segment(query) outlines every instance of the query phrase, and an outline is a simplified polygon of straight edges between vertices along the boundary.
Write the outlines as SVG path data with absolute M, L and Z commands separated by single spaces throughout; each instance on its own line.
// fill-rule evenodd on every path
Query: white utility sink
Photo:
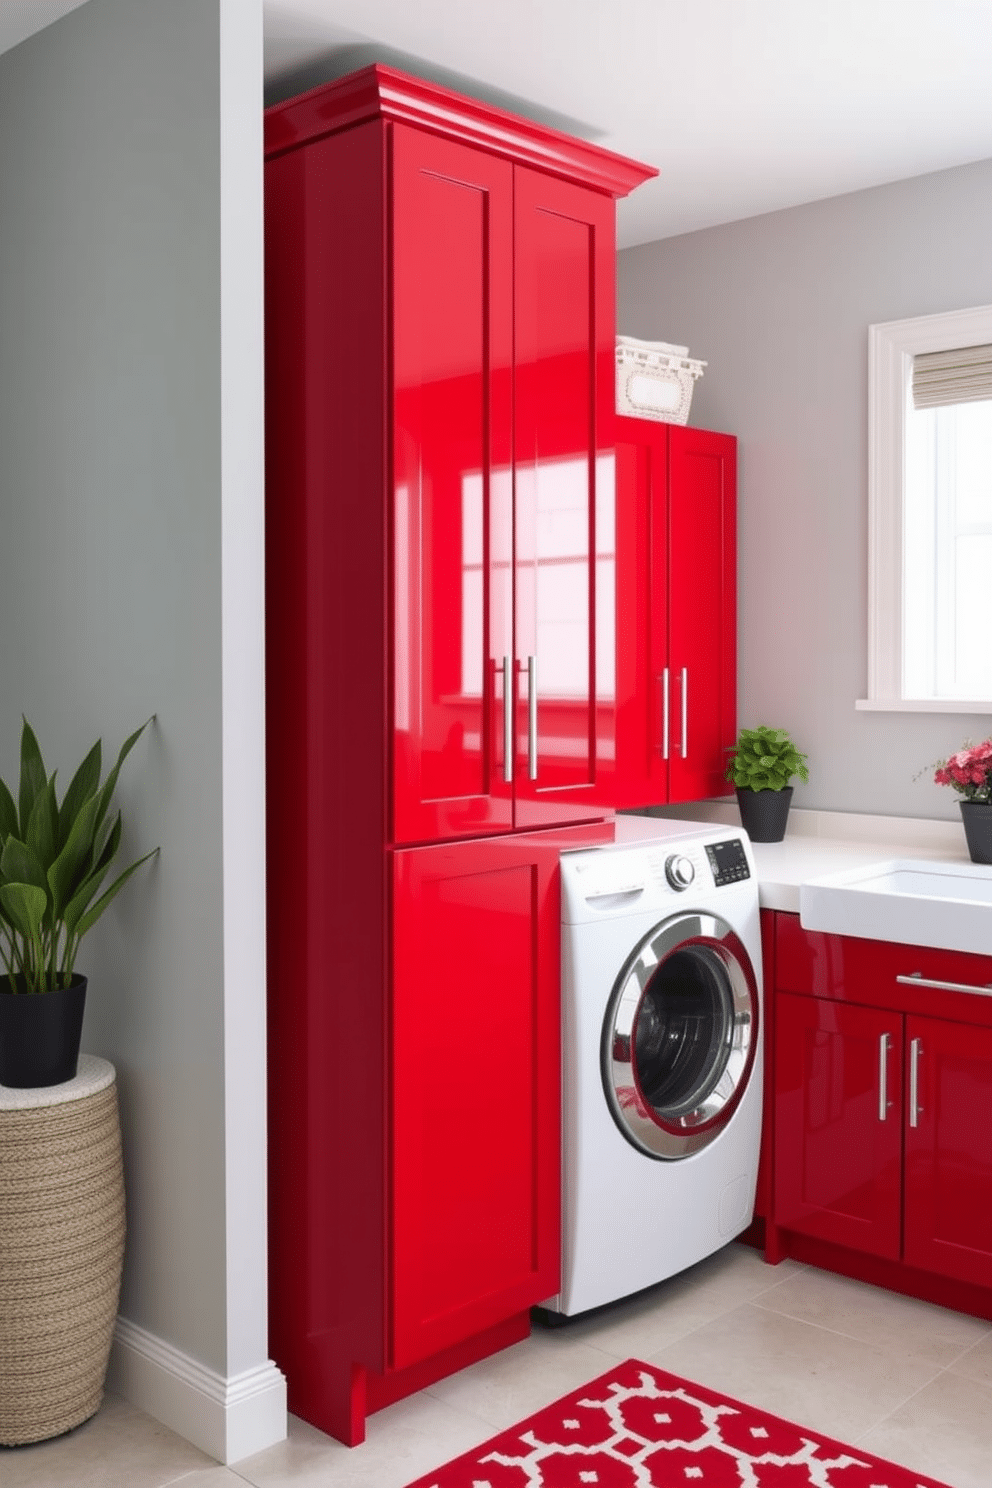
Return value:
M 992 867 L 954 861 L 896 859 L 818 877 L 800 885 L 800 921 L 806 929 L 839 934 L 992 955 Z

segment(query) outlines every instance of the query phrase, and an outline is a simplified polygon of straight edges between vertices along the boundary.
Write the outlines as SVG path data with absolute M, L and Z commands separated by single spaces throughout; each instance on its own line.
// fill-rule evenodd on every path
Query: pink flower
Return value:
M 992 736 L 976 745 L 967 744 L 945 760 L 938 761 L 934 769 L 934 782 L 940 785 L 949 785 L 969 800 L 992 800 Z

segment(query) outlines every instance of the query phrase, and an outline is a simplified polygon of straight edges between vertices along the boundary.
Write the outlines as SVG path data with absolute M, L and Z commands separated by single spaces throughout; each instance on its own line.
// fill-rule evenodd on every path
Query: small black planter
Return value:
M 738 787 L 736 791 L 743 826 L 753 842 L 776 842 L 784 839 L 793 790 L 790 785 L 780 790 L 765 789 L 757 791 Z
M 960 805 L 966 840 L 972 862 L 982 864 L 992 864 L 992 802 L 960 801 Z
M 60 1084 L 76 1076 L 88 978 L 76 974 L 68 987 L 37 993 L 13 992 L 9 975 L 0 977 L 0 1084 L 16 1088 L 32 1088 Z

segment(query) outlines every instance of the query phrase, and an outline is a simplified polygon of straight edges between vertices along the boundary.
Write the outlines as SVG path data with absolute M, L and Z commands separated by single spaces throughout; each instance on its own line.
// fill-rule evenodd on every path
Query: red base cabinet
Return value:
M 796 915 L 774 915 L 773 1128 L 770 1135 L 773 1178 L 765 1240 L 771 1259 L 788 1254 L 992 1318 L 992 1019 L 992 958 L 803 931 Z
M 394 871 L 391 1146 L 392 1152 L 392 1362 L 399 1368 L 416 1362 L 529 1308 L 557 1290 L 559 1257 L 559 911 L 556 851 L 535 849 L 525 837 L 395 852 Z
M 682 426 L 617 417 L 617 804 L 630 806 L 699 800 L 729 794 L 724 767 L 736 736 L 736 440 L 731 436 Z
M 363 1439 L 365 1414 L 528 1332 L 528 1307 L 556 1291 L 558 1256 L 558 919 L 554 848 L 518 829 L 602 820 L 615 772 L 613 682 L 600 663 L 614 648 L 614 588 L 601 573 L 600 547 L 613 548 L 615 202 L 654 171 L 379 66 L 272 108 L 266 116 L 267 614 L 271 1333 L 273 1354 L 288 1376 L 290 1408 L 350 1444 Z

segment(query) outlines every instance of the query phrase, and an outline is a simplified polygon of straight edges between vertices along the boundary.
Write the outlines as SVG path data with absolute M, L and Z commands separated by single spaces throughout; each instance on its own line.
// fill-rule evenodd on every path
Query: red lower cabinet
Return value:
M 774 1036 L 771 1153 L 773 1175 L 765 1238 L 769 1259 L 788 1254 L 992 1318 L 992 999 L 992 958 L 807 932 L 794 915 L 776 913 L 769 943 Z
M 392 1363 L 403 1368 L 526 1309 L 557 1291 L 559 1258 L 559 920 L 554 855 L 537 852 L 524 841 L 501 840 L 399 851 L 394 854 L 394 931 L 392 1125 Z
M 780 994 L 776 1004 L 776 1217 L 780 1226 L 865 1252 L 897 1259 L 900 1253 L 902 1136 L 900 1083 L 901 1017 L 884 1011 L 809 997 Z
M 933 1018 L 911 1017 L 906 1019 L 907 1120 L 905 1138 L 905 1261 L 914 1266 L 985 1287 L 992 1287 L 992 1031 Z

